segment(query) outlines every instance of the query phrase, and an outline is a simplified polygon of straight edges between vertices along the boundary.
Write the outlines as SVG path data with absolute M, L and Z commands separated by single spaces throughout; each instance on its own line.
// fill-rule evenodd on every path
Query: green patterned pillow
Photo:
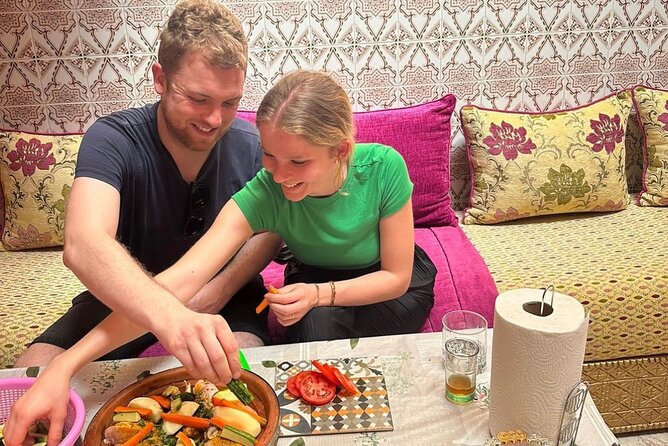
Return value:
M 625 172 L 625 135 L 628 117 L 632 106 L 630 93 L 623 91 L 584 106 L 564 111 L 540 113 L 524 113 L 486 109 L 473 106 L 464 106 L 461 110 L 461 121 L 466 140 L 472 175 L 472 186 L 469 206 L 464 213 L 463 220 L 464 224 L 487 224 L 539 215 L 594 211 L 611 211 L 624 209 L 629 202 Z
M 74 177 L 77 154 L 82 137 L 82 134 L 44 135 L 10 131 L 0 131 L 0 180 L 4 194 L 4 224 L 1 241 L 6 249 L 11 250 L 38 248 L 62 245 L 66 204 Z
M 633 88 L 633 98 L 637 111 L 638 120 L 643 133 L 643 140 L 644 160 L 642 182 L 642 189 L 638 197 L 638 204 L 642 206 L 668 206 L 668 91 L 641 86 Z

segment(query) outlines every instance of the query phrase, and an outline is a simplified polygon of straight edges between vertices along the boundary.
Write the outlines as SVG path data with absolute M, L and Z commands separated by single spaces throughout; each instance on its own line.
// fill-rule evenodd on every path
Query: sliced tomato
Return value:
M 332 372 L 336 377 L 342 387 L 347 393 L 349 395 L 355 395 L 359 393 L 358 389 L 353 382 L 348 376 L 344 374 L 337 368 L 331 367 Z
M 321 374 L 318 372 L 309 370 L 307 371 L 303 371 L 298 374 L 295 378 L 296 378 L 294 384 L 299 392 L 301 388 L 301 384 L 304 379 L 310 375 L 317 374 Z
M 319 406 L 330 403 L 336 394 L 336 386 L 332 383 L 322 374 L 311 374 L 302 380 L 300 387 L 300 392 L 303 399 L 308 403 Z
M 323 364 L 316 360 L 312 360 L 311 362 L 313 366 L 315 366 L 324 376 L 328 380 L 335 386 L 339 384 L 339 382 L 331 369 L 331 367 L 326 364 Z
M 297 378 L 299 374 L 293 376 L 289 378 L 286 384 L 287 390 L 290 394 L 297 398 L 301 397 L 301 395 L 295 383 Z
M 286 384 L 287 385 L 287 389 L 289 393 L 296 397 L 301 397 L 300 388 L 300 384 L 305 378 L 311 374 L 319 374 L 319 372 L 313 371 L 307 370 L 309 371 L 302 371 L 295 375 L 289 378 Z

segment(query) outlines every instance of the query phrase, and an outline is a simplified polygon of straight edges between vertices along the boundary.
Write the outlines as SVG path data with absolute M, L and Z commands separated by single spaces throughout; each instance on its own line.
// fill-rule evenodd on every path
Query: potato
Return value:
M 259 422 L 250 415 L 239 410 L 228 407 L 218 406 L 213 408 L 213 417 L 223 420 L 225 423 L 242 430 L 248 433 L 254 437 L 257 437 L 261 431 L 261 426 Z
M 161 407 L 158 402 L 148 397 L 138 397 L 133 399 L 128 403 L 128 407 L 133 408 L 137 408 L 146 409 L 151 411 L 151 415 L 149 417 L 150 421 L 156 423 L 161 420 L 161 416 L 163 412 Z

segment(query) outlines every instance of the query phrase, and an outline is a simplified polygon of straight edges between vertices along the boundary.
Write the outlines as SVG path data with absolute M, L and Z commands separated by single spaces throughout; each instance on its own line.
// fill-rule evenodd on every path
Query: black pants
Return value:
M 433 305 L 436 268 L 425 252 L 416 245 L 415 250 L 413 271 L 410 285 L 406 293 L 398 298 L 363 306 L 334 307 L 316 307 L 309 311 L 299 322 L 287 327 L 288 342 L 303 342 L 411 333 L 418 332 L 427 318 Z M 285 271 L 285 284 L 309 283 L 347 280 L 380 270 L 379 263 L 363 269 L 351 270 L 338 270 L 324 269 L 303 264 L 293 259 L 288 264 Z
M 44 343 L 54 345 L 66 349 L 71 347 L 110 314 L 111 310 L 89 292 L 85 291 L 73 299 L 70 309 L 31 343 Z M 269 343 L 266 311 L 259 315 L 255 314 L 255 308 L 262 300 L 266 291 L 260 276 L 257 276 L 238 291 L 219 313 L 227 322 L 233 332 L 238 331 L 250 332 L 260 337 L 265 344 Z M 152 333 L 148 333 L 108 353 L 98 360 L 122 359 L 135 357 L 158 341 Z

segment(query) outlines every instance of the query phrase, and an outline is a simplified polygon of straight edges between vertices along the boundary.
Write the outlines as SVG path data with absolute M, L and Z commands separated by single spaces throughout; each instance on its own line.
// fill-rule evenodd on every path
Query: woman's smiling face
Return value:
M 271 173 L 274 181 L 280 185 L 286 198 L 291 201 L 299 201 L 308 196 L 314 197 L 331 195 L 337 192 L 340 186 L 337 181 L 337 156 L 334 149 L 329 147 L 313 145 L 301 136 L 289 133 L 277 127 L 271 121 L 258 123 L 263 151 L 263 165 L 267 171 Z M 341 163 L 345 164 L 345 153 L 338 154 L 342 159 Z

